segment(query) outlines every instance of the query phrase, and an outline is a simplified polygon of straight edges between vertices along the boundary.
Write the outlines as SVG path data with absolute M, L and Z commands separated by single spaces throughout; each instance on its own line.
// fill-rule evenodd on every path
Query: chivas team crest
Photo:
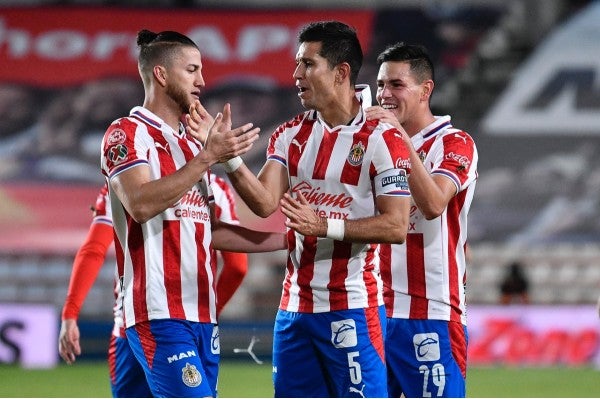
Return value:
M 363 142 L 359 142 L 355 144 L 354 144 L 350 150 L 347 160 L 351 165 L 356 166 L 361 164 L 365 153 L 365 146 L 361 143 Z
M 195 365 L 190 364 L 186 362 L 186 366 L 182 370 L 182 379 L 185 385 L 192 387 L 196 387 L 200 385 L 202 381 L 202 377 L 199 372 Z

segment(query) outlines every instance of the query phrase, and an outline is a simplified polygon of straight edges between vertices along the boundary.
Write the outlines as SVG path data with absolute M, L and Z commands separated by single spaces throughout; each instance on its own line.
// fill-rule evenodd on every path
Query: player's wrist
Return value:
M 342 219 L 337 219 L 327 218 L 327 230 L 326 237 L 332 239 L 339 241 L 343 241 L 345 233 L 345 221 Z
M 226 173 L 232 173 L 236 170 L 243 164 L 243 160 L 240 156 L 236 156 L 236 157 L 230 159 L 226 161 L 221 163 Z

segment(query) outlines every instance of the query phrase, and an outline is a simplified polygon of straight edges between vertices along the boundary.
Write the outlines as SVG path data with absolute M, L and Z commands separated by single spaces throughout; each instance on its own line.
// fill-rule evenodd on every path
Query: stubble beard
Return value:
M 180 109 L 182 114 L 188 113 L 191 105 L 187 94 L 182 90 L 174 85 L 168 84 L 166 88 L 166 94 L 178 105 Z

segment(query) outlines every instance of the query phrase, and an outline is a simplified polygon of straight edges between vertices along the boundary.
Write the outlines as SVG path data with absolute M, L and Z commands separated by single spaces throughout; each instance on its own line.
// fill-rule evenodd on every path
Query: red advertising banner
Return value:
M 34 252 L 56 254 L 74 254 L 83 241 L 92 221 L 92 212 L 90 208 L 95 202 L 100 186 L 81 185 L 37 184 L 5 184 L 0 187 L 0 253 L 27 253 Z
M 336 19 L 355 27 L 365 52 L 369 49 L 374 13 L 367 10 L 350 11 L 344 10 L 320 11 L 245 11 L 241 12 L 223 11 L 180 10 L 88 8 L 7 8 L 0 11 L 0 81 L 10 81 L 48 87 L 76 84 L 101 77 L 112 76 L 137 76 L 137 47 L 135 41 L 137 32 L 142 29 L 157 31 L 175 30 L 186 34 L 198 44 L 202 53 L 204 73 L 209 86 L 244 75 L 270 79 L 281 85 L 293 85 L 292 75 L 297 44 L 297 33 L 302 26 L 312 21 Z
M 472 306 L 468 308 L 468 320 L 469 342 L 468 363 L 472 366 L 481 366 L 500 365 L 542 367 L 555 366 L 571 366 L 575 367 L 600 365 L 600 328 L 597 309 L 594 305 L 550 305 L 546 306 L 524 305 L 510 306 Z
M 69 255 L 74 254 L 82 243 L 89 229 L 92 219 L 91 207 L 95 202 L 100 186 L 93 185 L 57 184 L 44 184 L 28 183 L 26 184 L 4 184 L 0 186 L 0 253 L 24 254 L 32 252 Z M 236 196 L 238 215 L 243 226 L 264 231 L 284 231 L 285 216 L 277 210 L 270 218 L 263 219 L 253 214 L 241 199 Z M 113 251 L 112 244 L 109 251 Z

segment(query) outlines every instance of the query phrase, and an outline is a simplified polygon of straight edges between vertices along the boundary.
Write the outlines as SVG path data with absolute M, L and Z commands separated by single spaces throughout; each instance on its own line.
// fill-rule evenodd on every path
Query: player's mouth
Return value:
M 387 104 L 385 103 L 381 105 L 382 108 L 388 110 L 393 110 L 398 108 L 398 106 L 394 104 Z
M 308 91 L 308 89 L 307 88 L 299 86 L 297 86 L 298 92 L 298 96 L 300 97 L 304 96 L 302 95 Z
M 191 93 L 193 97 L 194 96 L 196 99 L 200 99 L 200 93 L 202 92 L 198 91 L 195 91 Z

